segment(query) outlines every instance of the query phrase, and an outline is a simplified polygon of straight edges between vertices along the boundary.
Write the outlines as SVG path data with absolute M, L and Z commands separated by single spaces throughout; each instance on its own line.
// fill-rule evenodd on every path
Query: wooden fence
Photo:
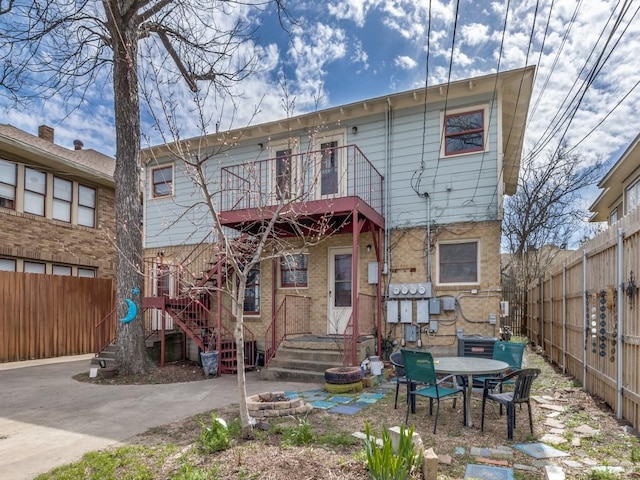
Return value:
M 640 208 L 632 213 L 589 242 L 562 264 L 530 286 L 528 292 L 526 334 L 528 338 L 542 348 L 547 358 L 579 381 L 587 392 L 604 400 L 614 411 L 618 419 L 626 419 L 637 429 L 640 425 L 640 307 L 636 276 L 640 271 Z
M 113 293 L 114 287 L 112 280 L 23 273 L 0 272 L 0 362 L 26 360 L 89 353 L 94 352 L 95 325 L 110 312 L 114 303 Z

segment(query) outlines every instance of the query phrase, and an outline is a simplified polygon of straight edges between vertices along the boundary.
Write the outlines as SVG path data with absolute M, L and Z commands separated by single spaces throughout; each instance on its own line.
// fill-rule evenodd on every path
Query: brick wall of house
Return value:
M 97 228 L 89 228 L 6 209 L 0 209 L 0 231 L 2 231 L 2 241 L 0 245 L 0 256 L 22 258 L 26 260 L 56 263 L 93 268 L 97 269 L 97 278 L 113 278 L 115 274 L 115 250 L 112 240 L 115 234 L 115 198 L 114 191 L 100 187 L 98 191 L 97 212 Z

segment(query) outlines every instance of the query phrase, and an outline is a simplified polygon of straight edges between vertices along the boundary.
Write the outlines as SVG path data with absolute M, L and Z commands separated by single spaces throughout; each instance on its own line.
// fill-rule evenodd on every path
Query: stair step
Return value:
M 268 380 L 273 380 L 292 381 L 308 383 L 316 383 L 320 384 L 324 383 L 324 372 L 310 371 L 305 370 L 305 371 L 295 369 L 275 367 L 271 366 L 261 369 L 261 378 Z
M 116 362 L 116 361 L 115 357 L 106 357 L 98 356 L 100 357 L 95 357 L 91 359 L 91 365 L 98 365 L 100 364 L 100 360 L 104 360 L 106 364 L 106 366 L 115 366 Z
M 282 358 L 279 354 L 270 362 L 269 367 L 273 367 L 289 369 L 294 369 L 304 371 L 312 371 L 323 372 L 329 368 L 339 367 L 343 366 L 342 356 L 338 361 L 325 361 L 321 362 L 312 359 L 306 360 Z

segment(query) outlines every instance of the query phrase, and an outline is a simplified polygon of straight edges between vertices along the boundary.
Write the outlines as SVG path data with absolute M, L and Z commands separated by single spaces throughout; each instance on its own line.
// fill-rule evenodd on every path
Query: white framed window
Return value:
M 52 275 L 71 276 L 72 274 L 72 268 L 71 266 L 63 265 L 58 265 L 54 264 L 52 267 Z
M 487 150 L 487 133 L 486 129 L 488 118 L 488 110 L 486 106 L 481 106 L 442 112 L 442 156 L 452 156 L 471 153 L 482 152 Z
M 24 261 L 23 264 L 23 271 L 26 273 L 32 273 L 45 274 L 46 272 L 46 264 L 44 263 L 34 262 L 28 261 Z
M 16 259 L 0 258 L 0 271 L 3 271 L 16 272 Z
M 78 217 L 77 224 L 90 227 L 95 227 L 96 207 L 96 189 L 82 185 L 79 185 L 78 190 Z
M 618 221 L 618 213 L 619 207 L 617 207 L 612 210 L 611 210 L 609 218 L 609 224 L 612 225 Z
M 249 273 L 247 277 L 243 308 L 245 314 L 252 315 L 256 315 L 260 314 L 260 265 L 256 264 Z
M 17 178 L 17 164 L 4 160 L 0 159 L 0 207 L 11 209 L 15 209 Z
M 46 173 L 27 167 L 26 166 L 24 177 L 25 186 L 24 187 L 24 212 L 34 214 L 34 215 L 45 216 L 46 181 Z
M 53 177 L 53 201 L 52 218 L 66 222 L 71 222 L 71 211 L 73 196 L 73 184 L 71 181 L 57 177 Z
M 293 254 L 291 255 L 286 255 L 280 258 L 280 284 L 281 288 L 308 288 L 308 254 Z
M 640 202 L 640 180 L 636 180 L 635 182 L 628 186 L 625 190 L 625 214 L 627 214 L 637 207 Z
M 78 277 L 89 278 L 95 278 L 96 276 L 96 271 L 95 269 L 79 267 L 77 271 L 77 275 Z
M 478 284 L 480 280 L 479 275 L 479 241 L 475 240 L 470 241 L 438 242 L 438 284 Z
M 152 184 L 152 194 L 153 198 L 165 197 L 173 195 L 173 165 L 153 168 L 151 172 Z

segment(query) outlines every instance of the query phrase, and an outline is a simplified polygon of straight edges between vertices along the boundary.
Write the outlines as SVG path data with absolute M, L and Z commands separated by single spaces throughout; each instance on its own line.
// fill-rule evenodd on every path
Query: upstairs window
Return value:
M 78 224 L 89 227 L 95 227 L 96 207 L 96 190 L 93 188 L 79 185 L 78 192 Z
M 247 277 L 244 299 L 244 304 L 243 309 L 245 314 L 256 315 L 260 313 L 260 270 L 259 263 L 252 268 Z
M 633 210 L 640 202 L 640 179 L 625 189 L 625 214 L 627 214 Z
M 439 264 L 438 284 L 475 284 L 479 283 L 478 268 L 478 241 L 472 241 L 470 242 L 438 243 Z
M 454 155 L 480 151 L 484 151 L 484 140 L 485 136 L 484 127 L 484 110 L 471 111 L 446 115 L 444 122 L 444 133 L 445 155 Z
M 173 166 L 168 166 L 166 167 L 156 168 L 152 170 L 152 190 L 154 198 L 170 196 L 173 194 Z
M 42 172 L 26 167 L 25 171 L 24 212 L 36 215 L 45 216 L 46 177 L 46 173 Z
M 4 208 L 15 209 L 16 190 L 17 180 L 17 164 L 3 160 L 0 160 L 0 207 Z
M 306 288 L 308 285 L 308 278 L 307 261 L 308 255 L 304 254 L 297 254 L 295 255 L 287 255 L 281 258 L 280 262 L 281 282 L 281 287 L 286 288 Z
M 73 182 L 58 177 L 54 177 L 53 184 L 53 209 L 52 216 L 54 219 L 66 222 L 71 222 L 71 212 L 72 200 Z

